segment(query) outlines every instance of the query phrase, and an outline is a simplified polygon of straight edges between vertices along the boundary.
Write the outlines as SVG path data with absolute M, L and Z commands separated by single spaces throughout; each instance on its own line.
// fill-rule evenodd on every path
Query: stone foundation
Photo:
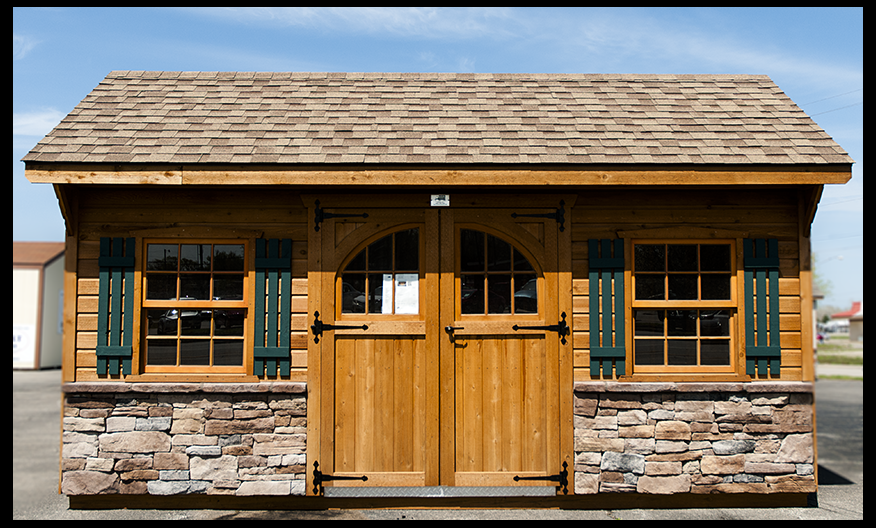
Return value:
M 813 385 L 809 383 L 642 383 L 584 382 L 575 384 L 575 494 L 615 493 L 672 494 L 759 493 L 815 493 L 813 417 Z
M 304 385 L 291 383 L 229 384 L 162 384 L 76 383 L 63 386 L 66 395 L 63 422 L 62 493 L 73 496 L 103 494 L 165 495 L 196 494 L 251 496 L 305 494 L 305 474 L 306 402 Z

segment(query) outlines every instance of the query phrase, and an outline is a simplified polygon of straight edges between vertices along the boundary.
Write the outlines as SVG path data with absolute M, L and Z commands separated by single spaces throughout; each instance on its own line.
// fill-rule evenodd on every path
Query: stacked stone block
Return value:
M 305 495 L 306 404 L 304 384 L 285 383 L 263 384 L 92 384 L 65 384 L 66 393 L 63 424 L 62 493 L 69 495 L 117 494 L 152 495 L 202 494 L 247 496 L 260 495 Z
M 806 493 L 815 491 L 812 383 L 646 383 L 584 382 L 575 385 L 575 494 L 619 493 L 667 494 L 762 493 Z

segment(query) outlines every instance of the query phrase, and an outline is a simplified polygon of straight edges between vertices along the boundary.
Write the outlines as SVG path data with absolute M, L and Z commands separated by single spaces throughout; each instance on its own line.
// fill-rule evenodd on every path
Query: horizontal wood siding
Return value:
M 803 380 L 803 349 L 797 192 L 792 189 L 767 189 L 743 190 L 711 188 L 707 190 L 599 190 L 580 193 L 572 212 L 573 310 L 574 377 L 577 382 L 606 378 L 590 376 L 588 239 L 637 238 L 777 238 L 779 243 L 780 263 L 779 291 L 780 295 L 781 380 Z M 647 378 L 641 376 L 632 379 L 661 379 L 657 375 Z M 737 338 L 743 334 L 741 326 L 737 330 Z M 631 322 L 626 320 L 627 329 L 631 329 Z M 627 372 L 629 376 L 631 363 L 627 363 Z M 702 376 L 691 379 L 709 379 Z
M 307 305 L 307 211 L 297 193 L 272 188 L 198 189 L 175 188 L 171 191 L 145 187 L 129 187 L 113 188 L 97 186 L 79 189 L 77 206 L 78 233 L 75 347 L 75 381 L 107 379 L 96 374 L 96 360 L 99 271 L 98 264 L 100 237 L 136 236 L 140 253 L 142 238 L 245 239 L 253 241 L 257 238 L 291 238 L 293 242 L 291 340 L 291 381 L 306 381 L 306 356 L 308 330 Z M 136 295 L 140 295 L 142 261 L 138 259 Z M 142 338 L 138 334 L 134 340 L 136 351 Z M 186 375 L 184 381 L 198 381 L 197 377 Z M 178 376 L 165 376 L 174 380 Z
M 96 367 L 99 237 L 136 236 L 139 242 L 144 238 L 182 237 L 197 238 L 291 238 L 293 242 L 293 289 L 291 327 L 292 368 L 291 381 L 306 381 L 308 329 L 311 322 L 307 312 L 307 262 L 308 212 L 297 193 L 277 187 L 232 188 L 174 188 L 172 192 L 156 187 L 78 187 L 74 218 L 78 220 L 77 275 L 75 343 L 76 381 L 97 380 Z M 566 217 L 566 229 L 571 228 L 572 246 L 574 379 L 578 381 L 590 381 L 589 330 L 588 239 L 637 238 L 762 238 L 778 238 L 780 255 L 780 319 L 782 380 L 803 380 L 804 320 L 801 316 L 800 260 L 797 190 L 769 187 L 742 190 L 709 187 L 698 190 L 656 189 L 603 189 L 582 191 Z M 136 350 L 140 340 L 139 334 L 134 341 Z

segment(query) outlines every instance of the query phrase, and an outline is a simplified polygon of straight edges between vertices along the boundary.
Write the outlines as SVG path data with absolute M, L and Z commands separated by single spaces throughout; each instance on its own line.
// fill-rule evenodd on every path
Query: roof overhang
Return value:
M 646 165 L 603 166 L 495 165 L 470 166 L 448 165 L 281 165 L 174 165 L 60 164 L 32 163 L 26 165 L 25 175 L 31 183 L 126 185 L 282 185 L 361 186 L 476 186 L 509 187 L 532 186 L 563 186 L 744 185 L 807 185 L 844 184 L 851 179 L 851 164 L 823 165 L 761 165 L 757 166 L 697 165 L 650 166 Z

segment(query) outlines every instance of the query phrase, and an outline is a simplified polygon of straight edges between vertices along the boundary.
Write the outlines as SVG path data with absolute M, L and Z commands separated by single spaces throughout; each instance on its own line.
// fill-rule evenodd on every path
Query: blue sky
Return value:
M 843 309 L 863 296 L 863 8 L 255 8 L 14 8 L 13 13 L 13 240 L 63 240 L 64 227 L 51 186 L 27 183 L 21 157 L 112 70 L 339 71 L 605 73 L 744 73 L 768 75 L 856 160 L 850 184 L 826 187 L 813 227 L 812 240 L 819 276 L 832 284 L 827 302 Z

